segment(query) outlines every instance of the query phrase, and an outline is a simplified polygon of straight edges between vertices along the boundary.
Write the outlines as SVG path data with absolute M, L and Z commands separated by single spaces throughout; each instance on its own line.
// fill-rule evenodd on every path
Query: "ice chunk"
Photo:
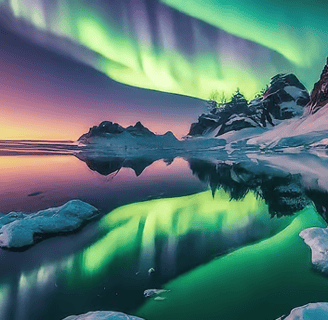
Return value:
M 300 237 L 304 239 L 305 243 L 311 248 L 312 254 L 312 263 L 316 269 L 324 273 L 328 273 L 328 228 L 309 228 L 304 230 L 300 233 Z
M 98 210 L 91 205 L 79 200 L 71 200 L 62 206 L 39 211 L 39 212 L 32 214 L 26 214 L 19 212 L 12 212 L 7 215 L 0 217 L 0 246 L 8 248 L 18 248 L 28 246 L 34 244 L 36 235 L 43 236 L 41 235 L 63 232 L 69 232 L 77 229 L 86 221 L 91 219 L 97 214 Z
M 68 316 L 62 320 L 145 320 L 143 319 L 138 317 L 125 314 L 120 312 L 106 311 L 95 311 L 93 312 L 89 312 L 85 314 Z
M 171 290 L 159 289 L 148 289 L 144 291 L 144 297 L 151 297 L 164 293 L 168 292 Z
M 283 316 L 277 319 L 278 320 L 323 320 L 328 319 L 328 303 L 323 302 L 319 302 L 317 303 L 310 303 L 306 305 L 293 309 L 289 315 L 287 316 Z

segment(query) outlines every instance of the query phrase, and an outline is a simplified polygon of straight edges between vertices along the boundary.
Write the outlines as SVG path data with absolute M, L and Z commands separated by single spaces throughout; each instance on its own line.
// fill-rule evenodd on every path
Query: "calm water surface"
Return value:
M 0 211 L 6 213 L 13 211 L 33 212 L 50 207 L 61 205 L 72 199 L 80 199 L 97 207 L 101 215 L 77 233 L 49 238 L 22 252 L 0 251 L 0 319 L 30 320 L 47 319 L 60 320 L 66 316 L 96 310 L 116 310 L 138 315 L 148 319 L 274 319 L 295 307 L 309 302 L 328 301 L 328 280 L 311 269 L 310 250 L 297 235 L 304 228 L 315 226 L 326 227 L 325 219 L 327 192 L 322 186 L 315 188 L 309 181 L 313 171 L 313 164 L 308 175 L 302 171 L 292 173 L 273 165 L 267 157 L 260 166 L 254 162 L 254 156 L 247 162 L 202 160 L 196 159 L 124 159 L 117 157 L 92 159 L 76 154 L 77 146 L 73 143 L 1 142 L 0 147 Z M 164 287 L 170 291 L 160 295 L 160 299 L 144 298 L 143 290 Z M 324 167 L 326 161 L 319 158 L 314 161 Z

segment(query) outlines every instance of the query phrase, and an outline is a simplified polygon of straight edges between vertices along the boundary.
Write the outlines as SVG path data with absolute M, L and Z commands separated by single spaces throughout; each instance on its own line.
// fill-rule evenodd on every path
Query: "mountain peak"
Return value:
M 315 83 L 314 87 L 311 93 L 310 100 L 306 107 L 309 113 L 312 114 L 316 113 L 321 108 L 328 103 L 328 56 L 326 62 L 326 63 L 324 68 L 321 74 L 320 79 L 319 81 Z
M 140 121 L 138 121 L 134 126 L 130 126 L 125 130 L 128 132 L 132 135 L 135 136 L 155 136 L 155 134 L 147 128 L 146 127 L 142 125 Z
M 138 137 L 155 137 L 156 135 L 146 127 L 142 125 L 139 120 L 133 127 L 132 125 L 126 128 L 123 127 L 117 123 L 114 123 L 110 121 L 103 121 L 97 126 L 90 128 L 88 133 L 83 134 L 78 140 L 79 141 L 87 144 L 90 139 L 91 138 L 104 137 L 108 138 L 121 135 L 123 133 L 127 133 L 133 136 Z

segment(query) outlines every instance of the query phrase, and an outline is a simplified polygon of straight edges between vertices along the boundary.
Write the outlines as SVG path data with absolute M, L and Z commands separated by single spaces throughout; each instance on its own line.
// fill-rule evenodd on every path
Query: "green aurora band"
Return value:
M 109 2 L 99 0 L 92 2 L 73 0 L 57 0 L 52 2 L 45 0 L 0 0 L 0 9 L 12 15 L 11 28 L 36 42 L 68 55 L 97 69 L 116 81 L 134 86 L 206 99 L 215 91 L 229 96 L 238 87 L 249 99 L 269 82 L 270 77 L 281 72 L 294 72 L 310 89 L 321 70 L 327 50 L 328 34 L 324 32 L 327 23 L 321 10 L 299 6 L 299 14 L 277 1 L 269 7 L 268 1 L 251 5 L 235 0 L 229 1 L 229 5 L 224 1 L 190 1 L 186 7 L 183 1 L 164 0 L 165 4 L 154 2 L 155 10 L 151 11 L 148 2 L 142 0 Z M 188 23 L 188 36 L 176 26 L 183 17 Z M 189 37 L 190 43 L 187 52 L 179 47 L 182 37 Z M 168 5 L 220 28 L 217 29 L 198 20 L 184 15 L 167 6 Z M 22 20 L 34 26 L 37 31 L 31 32 L 16 21 Z M 49 38 L 49 33 L 57 39 Z
M 233 0 L 204 0 L 200 1 L 194 0 L 188 1 L 187 7 L 184 0 L 162 0 L 160 1 L 183 12 L 240 37 L 253 41 L 278 52 L 297 65 L 303 67 L 312 67 L 320 60 L 327 54 L 327 44 L 328 36 L 327 31 L 328 25 L 327 21 L 328 7 L 325 2 L 316 2 L 314 6 L 313 1 L 307 0 L 290 0 L 286 1 L 258 0 L 247 1 Z
M 243 200 L 231 200 L 230 195 L 221 189 L 216 192 L 214 200 L 210 191 L 188 196 L 154 200 L 136 203 L 117 208 L 101 220 L 100 226 L 104 232 L 109 231 L 105 236 L 84 251 L 83 256 L 83 267 L 86 274 L 93 275 L 108 267 L 118 252 L 125 252 L 139 246 L 141 254 L 141 260 L 144 265 L 139 267 L 145 272 L 155 264 L 155 243 L 157 238 L 165 238 L 176 245 L 181 238 L 189 233 L 210 233 L 214 231 L 221 234 L 222 242 L 228 244 L 225 250 L 242 245 L 252 240 L 264 238 L 283 230 L 295 217 L 271 218 L 264 200 L 259 199 L 250 191 Z M 229 242 L 229 237 L 234 240 Z M 240 241 L 236 240 L 240 236 Z
M 297 214 L 292 223 L 283 230 L 270 238 L 249 246 L 244 247 L 220 258 L 214 260 L 187 273 L 168 283 L 164 288 L 172 291 L 161 295 L 166 300 L 158 302 L 153 299 L 147 301 L 136 314 L 147 319 L 155 320 L 178 319 L 184 320 L 191 319 L 218 319 L 222 320 L 243 319 L 261 320 L 266 319 L 275 319 L 296 307 L 311 302 L 326 301 L 328 296 L 328 279 L 312 270 L 310 249 L 299 236 L 299 232 L 306 228 L 317 226 L 326 228 L 326 223 L 316 212 L 313 206 L 309 206 Z

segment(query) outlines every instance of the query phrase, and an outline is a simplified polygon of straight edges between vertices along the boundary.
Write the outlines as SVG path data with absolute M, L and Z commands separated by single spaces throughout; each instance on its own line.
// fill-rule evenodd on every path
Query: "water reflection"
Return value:
M 141 158 L 134 158 L 112 157 L 91 157 L 83 153 L 79 153 L 81 154 L 76 155 L 77 158 L 85 162 L 90 169 L 99 173 L 106 176 L 113 173 L 117 174 L 122 168 L 131 168 L 135 173 L 138 177 L 144 170 L 158 159 Z
M 228 251 L 278 233 L 290 224 L 294 217 L 272 218 L 268 215 L 268 208 L 264 201 L 256 197 L 253 192 L 249 192 L 242 200 L 230 200 L 230 195 L 220 189 L 213 198 L 210 191 L 183 197 L 159 199 L 126 205 L 111 212 L 100 221 L 98 226 L 102 231 L 103 236 L 82 251 L 53 263 L 45 263 L 38 268 L 20 273 L 4 284 L 10 287 L 10 301 L 15 301 L 14 305 L 5 305 L 6 319 L 43 319 L 45 314 L 51 312 L 55 320 L 70 314 L 105 308 L 130 312 L 141 305 L 144 300 L 142 292 L 146 289 L 159 287 L 171 279 Z M 59 309 L 47 305 L 46 301 L 61 301 Z M 35 309 L 32 301 L 42 300 Z M 154 273 L 147 273 L 150 268 L 155 269 Z
M 214 196 L 217 189 L 221 188 L 230 194 L 232 199 L 241 199 L 251 190 L 258 196 L 264 199 L 268 206 L 271 216 L 276 216 L 291 215 L 303 209 L 313 202 L 319 213 L 327 220 L 326 212 L 328 207 L 328 195 L 327 191 L 320 188 L 313 189 L 305 184 L 304 185 L 305 174 L 297 173 L 292 174 L 282 170 L 277 167 L 271 167 L 266 164 L 250 162 L 214 162 L 196 159 L 188 159 L 189 165 L 193 173 L 202 181 L 208 183 Z
M 57 154 L 66 155 L 70 154 L 73 155 L 81 149 L 77 142 L 69 141 L 51 141 L 23 140 L 0 140 L 0 156 L 17 155 L 46 155 Z
M 199 192 L 208 188 L 191 174 L 187 164 L 182 158 L 176 158 L 170 166 L 161 160 L 156 161 L 142 171 L 142 175 L 137 176 L 128 166 L 132 163 L 138 175 L 144 167 L 143 160 L 137 162 L 129 160 L 123 160 L 123 168 L 121 164 L 114 166 L 108 158 L 99 165 L 95 159 L 95 169 L 105 173 L 111 172 L 110 167 L 116 170 L 120 169 L 118 174 L 101 175 L 96 171 L 91 170 L 85 163 L 74 156 L 57 155 L 41 155 L 0 156 L 0 212 L 7 213 L 11 211 L 34 212 L 54 206 L 62 205 L 71 199 L 79 199 L 93 205 L 106 214 L 115 207 L 132 202 L 140 201 L 150 198 L 176 196 Z
M 328 279 L 313 271 L 310 264 L 310 251 L 299 236 L 299 232 L 303 229 L 316 226 L 323 227 L 327 225 L 316 212 L 313 205 L 302 210 L 286 228 L 272 237 L 248 246 L 243 247 L 219 259 L 215 259 L 167 283 L 164 288 L 171 291 L 161 296 L 167 299 L 159 303 L 153 299 L 149 300 L 136 312 L 138 316 L 153 320 L 179 319 L 183 320 L 196 319 L 250 319 L 255 320 L 276 319 L 282 314 L 287 314 L 291 308 L 311 302 L 326 301 L 328 293 Z
M 276 316 L 272 306 L 276 301 L 288 311 L 294 306 L 308 303 L 311 299 L 324 300 L 328 293 L 327 281 L 311 272 L 309 249 L 298 236 L 299 231 L 306 227 L 326 225 L 320 215 L 327 220 L 328 197 L 325 171 L 328 166 L 324 159 L 309 154 L 302 157 L 302 161 L 290 155 L 267 155 L 251 153 L 243 155 L 242 161 L 232 153 L 229 159 L 172 158 L 164 160 L 146 157 L 133 158 L 101 156 L 80 153 L 75 156 L 48 156 L 0 157 L 1 174 L 0 201 L 4 208 L 9 208 L 14 200 L 25 207 L 46 206 L 40 199 L 47 199 L 47 206 L 73 198 L 79 198 L 110 212 L 99 221 L 89 226 L 76 235 L 49 239 L 22 253 L 0 252 L 5 263 L 0 268 L 0 319 L 39 320 L 46 318 L 61 319 L 70 314 L 84 313 L 93 310 L 117 310 L 130 313 L 138 312 L 147 319 L 174 319 L 184 310 L 177 306 L 193 305 L 188 315 L 191 319 L 204 319 L 202 312 L 206 309 L 208 318 L 226 319 L 232 308 L 238 311 L 229 301 L 236 301 L 242 306 L 244 301 L 248 308 L 241 308 L 245 318 L 254 319 L 254 313 L 246 314 L 250 304 L 255 308 L 254 301 L 261 301 L 264 310 L 270 310 L 272 319 L 286 312 L 278 308 Z M 166 287 L 172 289 L 162 307 L 154 301 L 145 304 L 144 289 Z M 214 302 L 220 296 L 227 296 L 230 300 L 221 299 L 219 309 Z M 275 295 L 266 298 L 265 289 Z M 191 297 L 187 292 L 192 292 L 196 298 Z M 258 286 L 250 293 L 250 287 Z
M 258 196 L 264 199 L 268 205 L 270 215 L 275 216 L 291 215 L 301 210 L 313 202 L 321 215 L 327 220 L 326 212 L 328 207 L 328 182 L 325 188 L 321 185 L 320 187 L 306 183 L 309 179 L 313 181 L 313 168 L 320 167 L 327 163 L 321 163 L 325 160 L 310 154 L 302 155 L 302 160 L 310 158 L 309 167 L 302 168 L 296 163 L 294 155 L 281 155 L 280 162 L 275 156 L 265 155 L 267 156 L 249 154 L 247 159 L 244 157 L 243 161 L 237 161 L 232 157 L 228 160 L 213 160 L 194 158 L 186 158 L 193 175 L 194 175 L 201 181 L 206 183 L 212 191 L 213 197 L 217 189 L 222 189 L 229 193 L 232 199 L 241 199 L 251 190 Z M 137 176 L 141 175 L 145 168 L 150 167 L 158 159 L 145 157 L 139 158 L 110 157 L 85 153 L 80 153 L 77 157 L 86 163 L 91 170 L 96 171 L 102 175 L 116 174 L 123 168 L 132 168 Z M 286 170 L 286 163 L 290 163 L 294 169 L 293 174 Z M 172 163 L 174 159 L 163 159 L 168 165 Z M 259 161 L 262 157 L 265 161 Z M 272 166 L 270 162 L 274 161 Z

